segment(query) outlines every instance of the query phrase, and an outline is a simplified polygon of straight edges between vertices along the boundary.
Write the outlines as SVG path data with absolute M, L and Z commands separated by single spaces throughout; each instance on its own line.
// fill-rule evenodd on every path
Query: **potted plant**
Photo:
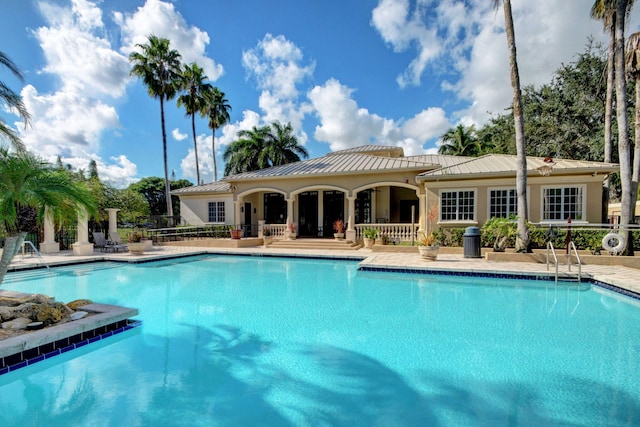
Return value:
M 378 236 L 378 230 L 374 228 L 367 228 L 363 230 L 364 244 L 366 248 L 372 248 L 375 242 L 375 240 Z
M 272 234 L 270 228 L 268 228 L 264 227 L 262 231 L 263 240 L 263 244 L 266 246 L 272 243 L 272 238 L 273 240 Z
M 338 240 L 342 240 L 344 238 L 345 226 L 344 222 L 342 219 L 338 219 L 334 221 L 333 226 L 334 234 L 334 238 Z
M 418 248 L 421 258 L 427 260 L 436 260 L 438 253 L 439 247 L 436 235 L 434 232 L 428 234 L 423 234 L 422 240 L 421 238 L 418 243 Z
M 295 240 L 296 238 L 296 224 L 294 223 L 290 223 L 288 227 L 289 229 L 288 238 L 292 240 Z
M 145 242 L 142 241 L 143 237 L 142 233 L 138 230 L 134 230 L 128 237 L 128 242 L 127 246 L 129 251 L 132 255 L 139 255 L 143 254 L 146 246 Z
M 234 228 L 231 226 L 229 227 L 231 238 L 234 239 L 241 239 L 243 235 L 243 230 L 239 228 Z

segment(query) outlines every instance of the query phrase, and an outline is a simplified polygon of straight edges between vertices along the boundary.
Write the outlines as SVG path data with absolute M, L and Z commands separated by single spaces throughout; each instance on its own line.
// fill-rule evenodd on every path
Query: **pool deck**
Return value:
M 75 256 L 70 251 L 42 255 L 45 262 L 51 266 L 98 261 L 137 262 L 182 256 L 211 253 L 262 256 L 330 257 L 348 258 L 360 260 L 360 265 L 372 268 L 427 271 L 436 272 L 463 272 L 468 273 L 549 276 L 553 277 L 556 268 L 552 265 L 548 271 L 546 263 L 493 261 L 482 258 L 466 258 L 462 255 L 450 254 L 439 254 L 437 261 L 428 261 L 421 259 L 418 253 L 375 252 L 370 249 L 349 250 L 287 249 L 265 247 L 233 248 L 216 248 L 165 246 L 154 246 L 152 250 L 138 256 L 126 252 L 110 253 L 95 251 L 93 255 L 83 256 Z M 582 276 L 624 289 L 640 296 L 640 270 L 628 267 L 599 265 L 582 265 Z M 42 267 L 42 261 L 35 256 L 18 254 L 10 265 L 10 270 L 21 270 Z M 569 273 L 567 264 L 559 264 L 559 279 L 566 279 L 577 276 L 578 266 L 574 264 Z

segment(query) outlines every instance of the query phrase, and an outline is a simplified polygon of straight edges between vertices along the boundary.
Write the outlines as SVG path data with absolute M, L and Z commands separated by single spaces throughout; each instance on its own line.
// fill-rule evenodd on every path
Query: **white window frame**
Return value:
M 565 191 L 570 188 L 577 188 L 580 192 L 581 202 L 580 210 L 581 208 L 581 218 L 571 218 L 572 222 L 586 222 L 587 192 L 587 186 L 584 184 L 566 184 L 562 185 L 549 185 L 541 187 L 541 196 L 540 205 L 541 213 L 540 217 L 542 223 L 564 222 L 568 219 L 564 218 L 560 219 L 550 219 L 545 217 L 546 214 L 545 209 L 545 201 L 548 190 L 555 190 L 559 189 L 562 190 L 562 195 L 563 201 L 566 196 Z M 563 204 L 563 211 L 560 216 L 564 217 L 564 201 Z
M 453 188 L 451 189 L 440 189 L 439 192 L 439 223 L 445 223 L 449 224 L 456 223 L 477 223 L 477 214 L 478 192 L 476 188 Z M 443 193 L 456 193 L 456 203 L 458 206 L 460 199 L 460 192 L 469 192 L 473 194 L 472 219 L 460 219 L 459 212 L 456 214 L 457 218 L 455 219 L 443 219 Z
M 207 213 L 208 223 L 220 224 L 224 224 L 226 219 L 226 205 L 224 201 L 209 201 L 207 205 Z M 216 205 L 213 212 L 216 217 L 212 217 L 212 205 Z M 222 218 L 219 217 L 222 216 Z
M 512 213 L 517 216 L 517 207 L 518 209 L 517 202 L 518 204 L 517 197 L 517 191 L 516 187 L 489 187 L 487 190 L 487 218 L 490 219 L 493 217 L 492 212 L 492 204 L 491 193 L 494 191 L 509 191 L 509 192 L 513 191 L 514 195 L 514 200 L 513 211 Z M 509 218 L 510 214 L 508 214 L 506 218 Z M 527 190 L 527 198 L 529 193 Z

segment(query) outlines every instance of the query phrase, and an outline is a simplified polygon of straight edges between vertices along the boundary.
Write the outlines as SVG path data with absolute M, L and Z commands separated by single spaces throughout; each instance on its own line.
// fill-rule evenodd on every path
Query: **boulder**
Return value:
M 10 321 L 3 322 L 0 326 L 4 329 L 15 330 L 22 330 L 26 329 L 28 324 L 32 323 L 32 320 L 28 318 L 17 318 Z
M 51 302 L 44 304 L 36 305 L 36 316 L 35 320 L 43 322 L 48 325 L 59 322 L 73 312 L 71 309 L 64 304 L 59 302 Z
M 66 304 L 70 309 L 75 310 L 79 307 L 91 304 L 93 304 L 93 301 L 86 299 L 79 299 L 70 302 Z

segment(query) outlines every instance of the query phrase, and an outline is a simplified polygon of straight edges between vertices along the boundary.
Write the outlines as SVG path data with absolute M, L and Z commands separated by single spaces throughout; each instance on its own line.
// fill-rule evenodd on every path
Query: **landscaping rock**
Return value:
M 18 330 L 22 330 L 26 329 L 28 324 L 32 323 L 32 320 L 28 318 L 16 318 L 16 319 L 2 323 L 1 326 L 3 329 Z
M 73 301 L 66 304 L 70 309 L 75 310 L 79 307 L 91 304 L 93 304 L 93 301 L 86 299 L 79 299 Z
M 64 304 L 59 302 L 50 302 L 46 304 L 41 304 L 36 306 L 36 316 L 35 320 L 43 322 L 48 325 L 59 322 L 73 312 L 71 309 Z

